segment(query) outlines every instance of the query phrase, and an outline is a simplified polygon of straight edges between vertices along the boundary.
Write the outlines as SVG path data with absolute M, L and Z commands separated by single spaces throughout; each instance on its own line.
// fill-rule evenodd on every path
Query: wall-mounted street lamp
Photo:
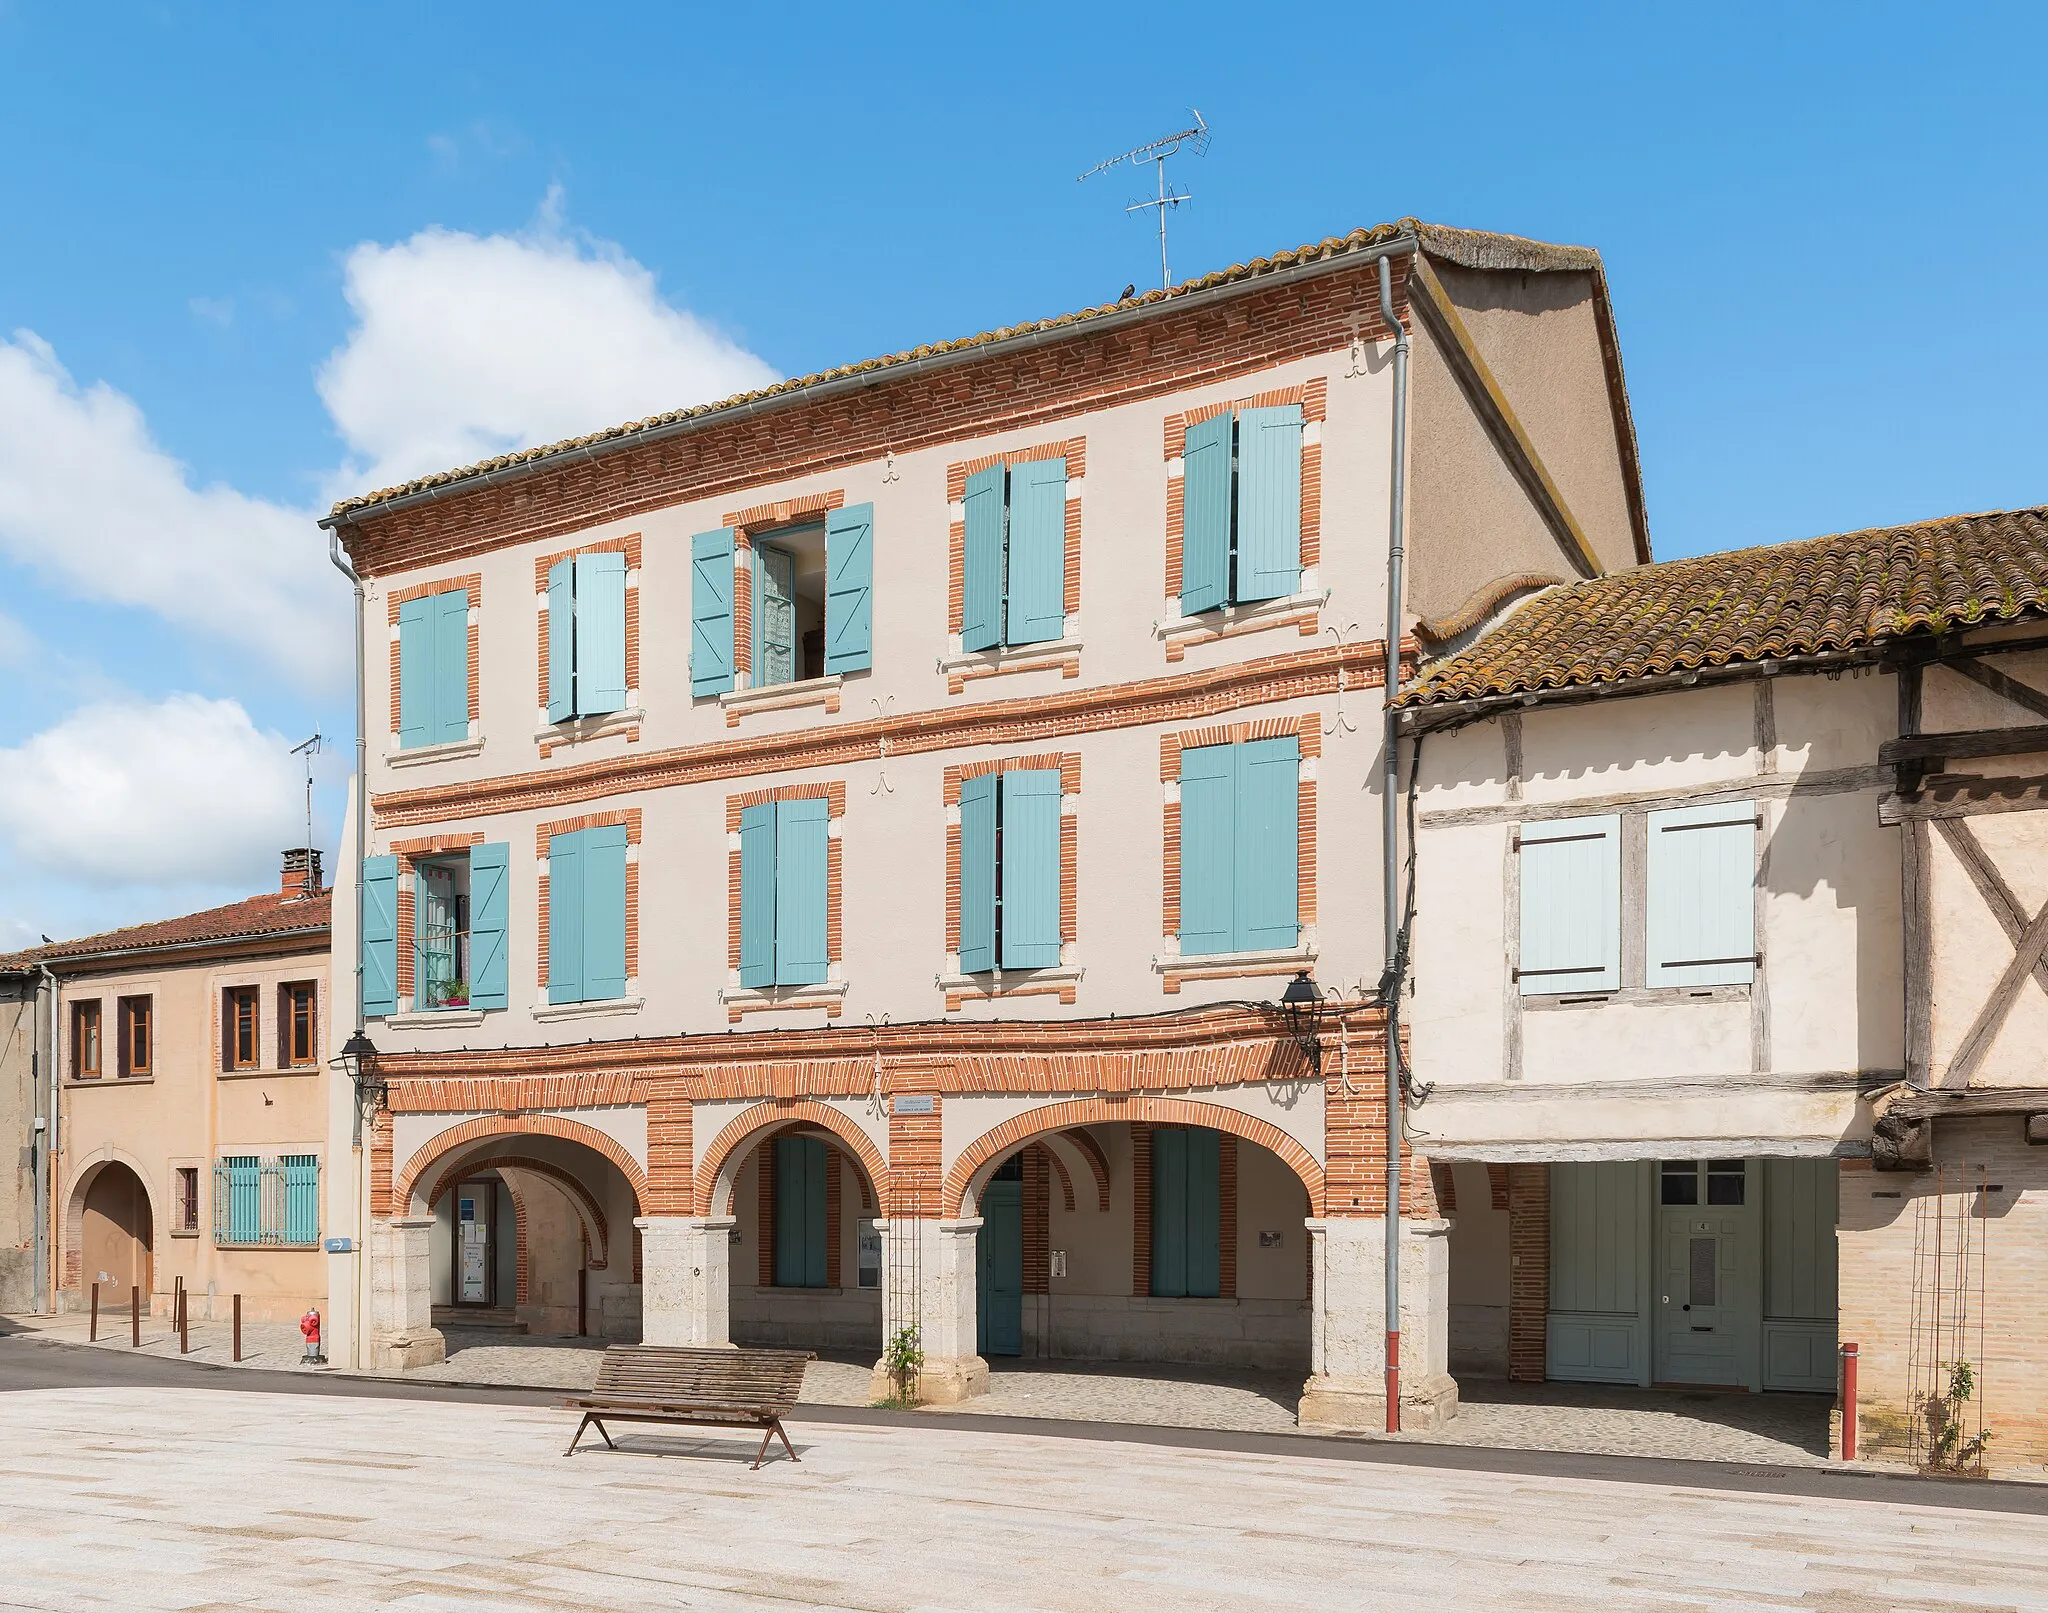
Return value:
M 1297 972 L 1286 987 L 1279 1001 L 1279 1007 L 1289 1031 L 1317 1078 L 1322 1075 L 1322 1048 L 1319 1035 L 1319 1023 L 1324 1011 L 1325 999 L 1306 970 Z
M 375 1106 L 388 1100 L 388 1085 L 375 1079 L 377 1049 L 362 1029 L 357 1029 L 339 1051 L 339 1059 L 356 1092 L 359 1114 L 366 1098 Z

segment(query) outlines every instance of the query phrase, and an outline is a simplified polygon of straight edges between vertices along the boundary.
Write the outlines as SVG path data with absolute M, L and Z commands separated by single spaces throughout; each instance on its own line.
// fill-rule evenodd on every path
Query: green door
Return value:
M 978 1349 L 984 1355 L 1021 1356 L 1022 1346 L 1023 1243 L 1021 1179 L 999 1177 L 986 1185 L 979 1202 L 983 1223 L 977 1237 L 976 1263 L 977 1279 Z
M 1746 1388 L 1756 1353 L 1759 1316 L 1757 1277 L 1750 1259 L 1748 1162 L 1735 1159 L 1700 1161 L 1667 1160 L 1660 1164 L 1655 1317 L 1657 1382 Z

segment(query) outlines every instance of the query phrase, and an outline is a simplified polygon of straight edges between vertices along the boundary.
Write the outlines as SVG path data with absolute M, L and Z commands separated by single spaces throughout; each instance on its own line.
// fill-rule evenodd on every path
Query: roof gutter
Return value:
M 641 431 L 624 432 L 600 443 L 585 443 L 505 466 L 323 516 L 317 524 L 330 532 L 460 494 L 492 488 L 579 459 L 590 461 L 617 449 L 661 443 L 689 433 L 777 410 L 825 400 L 893 381 L 1030 350 L 1083 333 L 1115 331 L 1171 311 L 1176 312 L 1390 258 L 1420 252 L 1420 237 L 1406 230 L 1384 242 L 1345 251 L 1335 257 L 1320 257 L 1222 286 L 1211 287 L 1091 317 L 1083 321 L 1040 328 L 971 347 L 902 360 L 795 389 L 751 398 Z
M 216 938 L 195 941 L 131 947 L 55 956 L 31 966 L 74 973 L 73 965 L 97 965 L 141 958 L 173 958 L 257 943 L 285 942 L 327 936 L 330 928 L 327 924 L 286 930 Z

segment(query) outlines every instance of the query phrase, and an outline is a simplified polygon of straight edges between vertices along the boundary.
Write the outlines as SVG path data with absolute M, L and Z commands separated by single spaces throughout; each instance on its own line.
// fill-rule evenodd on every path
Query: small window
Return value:
M 622 551 L 610 550 L 564 557 L 550 568 L 547 580 L 548 620 L 548 721 L 554 723 L 609 714 L 625 708 L 627 652 L 626 557 Z
M 754 632 L 752 686 L 765 687 L 808 680 L 824 675 L 827 560 L 826 526 L 819 523 L 780 530 L 758 537 L 753 541 Z
M 1293 949 L 1299 944 L 1299 739 L 1291 736 L 1242 743 L 1188 748 L 1180 752 L 1180 952 L 1185 956 Z
M 232 1071 L 250 1070 L 259 1067 L 258 1045 L 258 990 L 252 986 L 231 988 L 223 993 L 223 1068 Z
M 963 617 L 961 648 L 972 651 L 1055 641 L 1065 634 L 1066 459 L 1059 457 L 990 466 L 967 477 L 964 496 Z
M 284 1066 L 302 1066 L 317 1063 L 317 994 L 314 982 L 295 982 L 279 987 L 280 1064 Z
M 1662 1163 L 1660 1202 L 1667 1206 L 1690 1206 L 1700 1203 L 1697 1162 L 1691 1161 L 1667 1161 Z
M 1061 773 L 1056 769 L 1015 769 L 972 776 L 960 782 L 959 960 L 968 975 L 1004 968 L 1034 968 L 1058 965 L 1061 960 Z
M 145 1077 L 152 1073 L 153 1047 L 153 1000 L 149 995 L 119 998 L 119 1076 L 124 1077 Z
M 197 1167 L 177 1167 L 175 1172 L 176 1190 L 176 1230 L 185 1233 L 196 1233 L 199 1225 L 199 1172 Z
M 1710 1160 L 1707 1164 L 1707 1204 L 1712 1205 L 1739 1206 L 1745 1203 L 1746 1172 L 1744 1159 Z
M 1180 606 L 1184 615 L 1291 595 L 1300 589 L 1303 419 L 1300 404 L 1226 411 L 1188 427 L 1183 452 L 1183 555 Z
M 470 957 L 470 871 L 468 857 L 423 863 L 417 868 L 416 909 L 416 1005 L 426 1011 L 466 1007 L 469 1001 Z
M 72 1078 L 76 1080 L 98 1079 L 102 1072 L 101 1045 L 101 1005 L 97 1000 L 77 1002 L 73 1007 L 72 1032 Z
M 466 589 L 459 588 L 402 602 L 399 612 L 399 742 L 402 749 L 459 742 L 469 738 L 469 599 Z
M 748 988 L 824 983 L 829 977 L 829 803 L 825 797 L 806 797 L 746 806 L 740 814 L 740 980 Z

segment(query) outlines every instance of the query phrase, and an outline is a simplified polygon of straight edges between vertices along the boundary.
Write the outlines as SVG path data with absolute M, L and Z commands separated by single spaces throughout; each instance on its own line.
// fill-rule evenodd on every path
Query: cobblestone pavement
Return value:
M 0 1603 L 17 1608 L 352 1613 L 367 1608 L 514 1610 L 639 1609 L 1091 1610 L 1326 1609 L 1369 1597 L 1375 1609 L 1533 1610 L 1814 1608 L 1852 1613 L 2048 1609 L 2048 1530 L 2039 1518 L 2002 1512 L 1349 1461 L 1310 1454 L 1181 1449 L 1003 1433 L 943 1419 L 886 1428 L 795 1422 L 801 1460 L 748 1472 L 752 1436 L 641 1430 L 565 1461 L 568 1415 L 539 1408 L 175 1389 L 103 1388 L 15 1391 L 0 1414 Z

